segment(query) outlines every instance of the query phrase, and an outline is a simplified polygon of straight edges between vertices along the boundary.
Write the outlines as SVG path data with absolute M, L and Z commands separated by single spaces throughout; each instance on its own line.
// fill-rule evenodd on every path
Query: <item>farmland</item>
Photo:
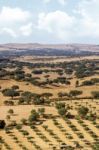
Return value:
M 53 57 L 44 56 L 44 57 L 21 56 L 19 57 L 9 58 L 5 58 L 0 60 L 0 120 L 2 121 L 0 124 L 0 142 L 1 150 L 59 150 L 63 149 L 70 150 L 99 150 L 99 56 L 90 56 L 62 57 L 57 56 Z

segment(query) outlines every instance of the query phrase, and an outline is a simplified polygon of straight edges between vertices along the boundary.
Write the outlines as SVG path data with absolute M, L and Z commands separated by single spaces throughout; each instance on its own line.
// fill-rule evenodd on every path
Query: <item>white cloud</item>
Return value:
M 31 16 L 30 12 L 23 10 L 20 8 L 3 7 L 2 7 L 1 11 L 0 12 L 0 34 L 6 34 L 11 36 L 15 38 L 16 37 L 17 37 L 21 34 L 25 36 L 29 35 L 31 31 L 30 32 L 31 28 L 30 30 L 31 26 L 32 25 L 28 23 L 31 18 Z M 20 31 L 21 28 L 21 33 Z
M 38 25 L 38 29 L 43 30 L 45 30 L 50 33 L 55 34 L 60 38 L 68 37 L 70 32 L 71 32 L 71 27 L 72 29 L 75 21 L 75 18 L 71 16 L 70 17 L 67 13 L 60 11 L 54 11 L 56 12 L 52 12 L 45 14 L 47 13 L 41 13 L 39 14 Z
M 80 19 L 78 20 L 79 24 L 79 28 L 81 28 L 80 34 L 86 36 L 88 36 L 99 37 L 99 0 L 89 0 L 91 1 L 87 0 L 85 0 L 80 3 L 79 4 L 77 12 L 80 16 Z
M 32 30 L 33 24 L 31 23 L 29 23 L 25 25 L 20 27 L 21 34 L 25 36 L 30 36 L 32 34 Z
M 17 34 L 15 33 L 16 32 L 9 28 L 2 28 L 2 31 L 1 29 L 0 34 L 7 34 L 11 36 L 12 37 L 16 38 L 17 36 Z
M 28 20 L 26 19 L 29 19 L 31 15 L 30 14 L 28 11 L 25 11 L 19 8 L 4 7 L 3 7 L 0 13 L 0 23 L 3 23 L 1 22 L 6 23 L 8 24 L 11 23 L 15 22 L 13 23 L 18 22 L 24 22 Z
M 58 10 L 53 12 L 45 13 L 40 13 L 39 16 L 38 23 L 38 27 L 39 29 L 47 32 L 51 34 L 52 36 L 57 37 L 61 40 L 68 41 L 74 41 L 83 39 L 83 40 L 87 39 L 91 41 L 94 39 L 99 38 L 99 4 L 99 0 L 81 0 L 77 5 L 77 6 L 76 10 L 73 11 L 77 13 L 75 15 L 75 13 L 70 15 L 66 12 Z
M 47 39 L 49 35 L 51 35 L 53 40 L 54 39 L 60 41 L 67 41 L 65 42 L 71 41 L 75 42 L 76 41 L 82 41 L 86 39 L 93 41 L 93 39 L 98 39 L 99 37 L 99 0 L 80 0 L 80 1 L 76 3 L 76 9 L 71 12 L 69 10 L 69 14 L 66 10 L 64 11 L 58 10 L 47 12 L 38 13 L 32 14 L 28 11 L 21 8 L 3 7 L 0 11 L 0 35 L 9 35 L 10 37 L 17 38 L 27 37 L 31 39 L 33 32 L 38 34 L 35 36 L 39 39 L 40 38 L 42 33 L 44 33 L 44 39 L 45 41 L 47 36 Z M 55 2 L 57 2 L 62 5 L 66 5 L 67 0 L 55 0 Z M 51 0 L 42 0 L 46 3 L 49 3 L 53 1 Z M 76 14 L 74 13 L 72 12 L 76 12 Z M 34 20 L 32 19 L 36 19 L 36 21 Z M 38 18 L 35 17 L 39 16 L 38 17 Z

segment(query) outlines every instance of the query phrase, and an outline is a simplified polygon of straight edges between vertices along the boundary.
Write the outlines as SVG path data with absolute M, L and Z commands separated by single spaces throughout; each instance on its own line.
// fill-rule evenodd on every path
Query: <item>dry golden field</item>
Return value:
M 56 78 L 65 77 L 70 81 L 70 84 L 57 83 L 49 84 L 42 86 L 37 85 L 25 80 L 16 80 L 13 78 L 9 78 L 8 75 L 3 78 L 0 78 L 0 120 L 5 120 L 6 124 L 5 128 L 0 130 L 0 150 L 61 150 L 64 146 L 63 150 L 98 150 L 99 146 L 99 99 L 92 97 L 92 91 L 99 92 L 99 83 L 94 84 L 89 86 L 87 85 L 82 86 L 82 82 L 91 80 L 94 78 L 99 80 L 99 70 L 97 69 L 95 73 L 90 76 L 83 77 L 78 79 L 75 74 L 75 69 L 72 74 L 68 74 L 64 73 L 61 75 L 52 70 L 62 69 L 59 67 L 52 67 L 42 66 L 39 68 L 32 68 L 27 66 L 23 66 L 20 71 L 24 71 L 24 74 L 31 74 L 31 78 L 37 78 L 38 83 L 45 82 L 47 77 L 48 80 L 55 80 Z M 27 91 L 33 93 L 40 95 L 44 93 L 50 93 L 52 94 L 51 98 L 47 97 L 47 100 L 50 100 L 50 103 L 46 103 L 37 105 L 33 103 L 33 98 L 30 103 L 18 103 L 21 96 L 19 95 L 15 97 L 5 96 L 2 91 L 5 89 L 11 89 L 14 85 L 18 86 L 18 90 L 21 94 Z M 67 62 L 84 61 L 88 60 L 90 63 L 99 60 L 98 56 L 82 58 L 53 58 L 49 60 L 49 58 L 36 58 L 28 57 L 24 58 L 19 58 L 13 59 L 19 62 L 23 62 L 39 63 L 37 62 L 44 63 L 55 63 L 55 64 L 63 62 Z M 28 123 L 28 119 L 30 115 L 32 110 L 36 110 L 36 113 L 40 108 L 44 108 L 45 110 L 43 115 L 44 116 L 40 115 L 38 120 L 31 122 L 31 124 Z M 73 116 L 73 118 L 69 118 L 65 116 L 60 115 L 56 107 L 56 103 L 64 103 L 66 107 L 68 112 Z M 78 110 L 80 107 L 84 107 L 88 108 L 89 112 L 88 113 L 88 117 L 93 114 L 92 118 L 96 118 L 93 120 L 86 118 L 87 116 L 82 117 L 78 114 Z M 70 97 L 59 97 L 59 93 L 70 93 L 70 91 L 75 91 L 75 90 L 83 92 L 79 95 Z M 43 72 L 42 74 L 33 74 L 33 71 L 37 69 L 38 70 L 51 70 L 47 73 Z M 17 66 L 12 68 L 7 66 L 5 69 L 6 71 L 11 72 L 16 70 Z M 12 105 L 7 105 L 4 101 L 12 101 L 15 103 Z M 77 79 L 79 83 L 80 86 L 76 86 Z M 9 113 L 9 110 L 13 110 L 13 113 Z M 21 122 L 25 118 L 26 123 Z M 95 145 L 98 145 L 98 148 L 95 149 Z M 97 68 L 99 67 L 99 63 L 97 63 Z

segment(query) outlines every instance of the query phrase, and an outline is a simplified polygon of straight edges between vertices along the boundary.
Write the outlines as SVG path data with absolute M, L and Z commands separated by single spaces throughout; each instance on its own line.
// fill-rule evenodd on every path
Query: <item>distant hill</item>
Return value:
M 17 43 L 10 43 L 8 44 L 1 44 L 0 46 L 0 50 L 25 50 L 29 49 L 27 50 L 43 49 L 57 49 L 61 50 L 59 49 L 66 50 L 75 50 L 79 51 L 78 50 L 88 51 L 92 51 L 96 52 L 94 51 L 99 51 L 99 45 L 82 44 L 46 44 L 32 43 L 27 43 L 23 44 Z
M 95 45 L 81 44 L 45 44 L 33 43 L 19 44 L 14 43 L 10 43 L 8 44 L 1 44 L 0 47 L 0 56 L 21 56 L 21 55 L 25 56 L 29 55 L 40 56 L 84 56 L 95 55 L 99 55 L 99 45 Z

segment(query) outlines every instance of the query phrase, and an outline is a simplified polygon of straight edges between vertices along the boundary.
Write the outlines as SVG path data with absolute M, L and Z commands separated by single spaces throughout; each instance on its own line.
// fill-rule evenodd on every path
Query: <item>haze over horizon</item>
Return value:
M 21 0 L 9 0 L 11 1 L 5 0 L 1 0 L 0 3 L 0 44 L 5 43 L 30 43 L 51 44 L 68 44 L 72 43 L 83 44 L 97 44 L 99 43 L 98 39 L 99 39 L 99 7 L 99 0 L 73 0 L 41 0 L 43 1 L 37 0 L 31 0 L 28 2 L 25 0 L 19 1 Z

